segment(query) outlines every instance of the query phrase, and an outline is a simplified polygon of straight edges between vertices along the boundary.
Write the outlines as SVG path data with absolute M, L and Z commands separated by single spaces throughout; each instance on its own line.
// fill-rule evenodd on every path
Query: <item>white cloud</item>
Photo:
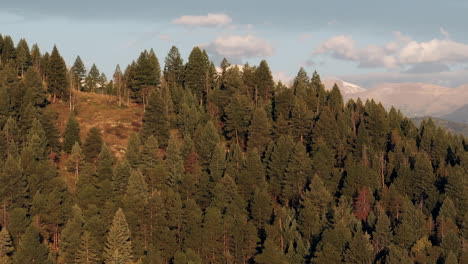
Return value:
M 444 40 L 434 39 L 428 42 L 419 42 L 413 41 L 409 42 L 406 46 L 401 49 L 398 55 L 399 59 L 402 64 L 432 63 L 434 62 L 443 63 L 451 63 L 464 62 L 468 61 L 468 45 L 463 43 L 459 43 L 451 40 Z
M 397 68 L 419 64 L 434 63 L 452 65 L 462 64 L 468 61 L 468 44 L 456 42 L 449 39 L 435 39 L 425 42 L 420 42 L 413 40 L 399 32 L 394 32 L 395 40 L 383 45 L 369 45 L 363 48 L 357 47 L 354 39 L 350 36 L 346 36 L 342 35 L 333 37 L 324 42 L 314 50 L 313 55 L 330 55 L 334 58 L 358 62 L 360 67 L 367 68 L 374 67 Z
M 396 68 L 396 59 L 388 53 L 395 49 L 396 44 L 385 46 L 370 45 L 365 48 L 356 48 L 355 41 L 349 36 L 342 35 L 331 38 L 323 43 L 317 48 L 314 50 L 313 54 L 317 55 L 322 54 L 329 54 L 336 58 L 345 60 L 358 61 L 360 67 L 370 67 L 383 66 L 389 68 Z
M 225 14 L 219 13 L 208 13 L 207 15 L 203 16 L 198 16 L 188 15 L 182 16 L 174 20 L 173 21 L 174 24 L 177 24 L 189 26 L 214 27 L 219 26 L 224 26 L 228 25 L 232 22 L 232 18 L 229 16 Z
M 270 43 L 264 39 L 258 37 L 250 34 L 246 35 L 236 35 L 220 36 L 210 43 L 202 46 L 210 53 L 220 57 L 226 57 L 234 62 L 238 62 L 243 59 L 248 58 L 263 57 L 267 57 L 273 55 L 274 50 Z

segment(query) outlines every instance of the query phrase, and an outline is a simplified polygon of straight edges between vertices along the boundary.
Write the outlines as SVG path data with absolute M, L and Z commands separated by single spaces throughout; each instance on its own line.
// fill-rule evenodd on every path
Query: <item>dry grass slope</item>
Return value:
M 125 155 L 125 151 L 128 139 L 131 134 L 139 131 L 141 127 L 141 122 L 143 115 L 143 107 L 139 105 L 133 104 L 129 106 L 118 107 L 118 98 L 114 96 L 79 92 L 75 92 L 76 100 L 76 104 L 75 108 L 77 112 L 76 118 L 80 124 L 81 134 L 81 138 L 83 143 L 90 128 L 95 127 L 99 128 L 107 145 L 114 155 L 120 159 Z M 58 113 L 58 125 L 61 132 L 63 133 L 70 110 L 68 102 L 57 102 L 48 106 Z

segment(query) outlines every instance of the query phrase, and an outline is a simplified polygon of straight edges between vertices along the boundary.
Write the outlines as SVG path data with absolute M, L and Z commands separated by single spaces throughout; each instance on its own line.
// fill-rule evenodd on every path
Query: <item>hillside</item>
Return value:
M 443 119 L 451 120 L 457 122 L 468 124 L 468 104 L 465 104 L 465 105 L 446 115 L 442 116 Z
M 468 86 L 464 85 L 456 88 L 451 88 L 437 85 L 421 83 L 385 83 L 370 89 L 355 93 L 343 93 L 345 98 L 351 98 L 355 99 L 360 98 L 364 101 L 367 99 L 373 99 L 384 104 L 388 108 L 393 106 L 399 109 L 405 114 L 411 117 L 418 116 L 432 116 L 449 119 L 452 121 L 460 122 L 460 118 L 454 119 L 449 114 L 465 105 L 468 100 Z
M 436 125 L 446 129 L 452 133 L 457 134 L 461 134 L 468 137 L 468 124 L 456 122 L 444 119 L 431 117 L 434 122 Z M 429 119 L 429 117 L 414 117 L 416 118 L 411 118 L 418 127 L 422 121 L 425 120 Z
M 118 158 L 122 158 L 125 153 L 128 137 L 133 133 L 138 132 L 141 126 L 141 122 L 143 115 L 143 109 L 142 105 L 135 104 L 119 107 L 117 97 L 112 95 L 96 94 L 86 93 L 78 91 L 74 91 L 76 102 L 75 111 L 76 109 L 76 118 L 80 125 L 80 136 L 83 143 L 90 128 L 97 127 L 101 131 L 103 139 L 106 143 L 113 154 Z M 51 103 L 48 107 L 58 113 L 58 127 L 61 133 L 64 131 L 67 119 L 70 112 L 68 102 L 58 101 L 55 103 Z

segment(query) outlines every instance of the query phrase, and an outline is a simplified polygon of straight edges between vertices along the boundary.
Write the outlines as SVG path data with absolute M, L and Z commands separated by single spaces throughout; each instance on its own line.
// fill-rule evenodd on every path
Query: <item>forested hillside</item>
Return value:
M 110 81 L 94 65 L 88 72 L 79 56 L 69 68 L 55 46 L 51 53 L 40 51 L 37 45 L 30 47 L 23 38 L 17 44 L 8 36 L 0 37 L 0 264 L 49 263 L 125 264 L 246 263 L 280 264 L 287 263 L 386 263 L 468 263 L 468 217 L 467 210 L 468 140 L 462 136 L 450 134 L 429 120 L 417 126 L 395 109 L 388 111 L 377 101 L 344 101 L 337 86 L 327 92 L 315 71 L 311 77 L 301 68 L 291 88 L 274 82 L 267 62 L 263 61 L 257 66 L 245 65 L 242 70 L 223 59 L 218 71 L 206 52 L 195 46 L 186 63 L 174 46 L 161 64 L 154 50 L 145 51 L 122 71 L 118 65 Z

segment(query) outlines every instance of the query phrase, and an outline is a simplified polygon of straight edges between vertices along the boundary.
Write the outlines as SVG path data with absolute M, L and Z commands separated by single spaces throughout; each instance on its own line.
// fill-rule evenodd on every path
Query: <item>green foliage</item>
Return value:
M 49 90 L 53 95 L 58 97 L 64 100 L 68 100 L 69 92 L 68 88 L 67 73 L 66 63 L 59 53 L 59 52 L 56 46 L 54 46 L 47 65 L 47 85 Z
M 52 263 L 48 258 L 49 252 L 47 247 L 42 241 L 43 238 L 40 235 L 38 231 L 35 227 L 31 225 L 27 229 L 23 236 L 22 236 L 19 244 L 18 249 L 13 258 L 13 263 L 18 264 L 30 263 L 47 264 Z
M 96 127 L 92 127 L 89 131 L 86 139 L 83 145 L 83 153 L 87 162 L 93 162 L 98 156 L 101 151 L 101 148 L 103 144 L 103 140 L 102 139 L 100 130 Z
M 149 96 L 148 103 L 143 120 L 143 125 L 140 134 L 141 138 L 144 140 L 152 135 L 156 137 L 160 143 L 162 147 L 166 147 L 169 139 L 169 125 L 165 102 L 163 100 L 159 93 L 154 92 Z
M 113 220 L 107 235 L 107 241 L 105 245 L 103 258 L 105 264 L 128 264 L 132 263 L 133 255 L 132 243 L 130 239 L 130 231 L 123 211 L 120 207 L 116 213 Z
M 75 118 L 74 114 L 70 114 L 68 119 L 67 122 L 63 136 L 63 149 L 68 153 L 70 153 L 72 149 L 76 142 L 81 145 L 80 130 L 79 124 Z

